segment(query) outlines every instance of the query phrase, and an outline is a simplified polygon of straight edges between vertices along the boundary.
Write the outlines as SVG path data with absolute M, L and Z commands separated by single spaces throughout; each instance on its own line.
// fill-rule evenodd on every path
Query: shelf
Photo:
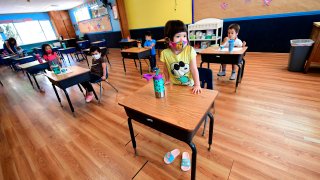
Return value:
M 216 41 L 221 39 L 219 36 L 218 38 L 212 39 L 189 39 L 189 41 Z

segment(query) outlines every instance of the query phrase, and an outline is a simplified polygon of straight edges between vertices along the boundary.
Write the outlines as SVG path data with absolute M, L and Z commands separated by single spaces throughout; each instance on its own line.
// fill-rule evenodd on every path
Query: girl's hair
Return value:
M 50 45 L 48 44 L 44 44 L 43 43 L 42 48 L 43 55 L 48 55 L 45 49 L 48 45 L 51 49 L 52 49 Z
M 12 37 L 11 36 L 8 40 L 8 41 L 11 46 L 11 42 L 13 42 L 15 46 L 16 45 L 17 45 L 16 39 Z
M 172 42 L 175 35 L 176 34 L 182 32 L 187 32 L 187 29 L 185 25 L 182 21 L 178 20 L 171 20 L 167 22 L 164 29 L 164 36 L 166 37 L 166 41 L 171 40 Z

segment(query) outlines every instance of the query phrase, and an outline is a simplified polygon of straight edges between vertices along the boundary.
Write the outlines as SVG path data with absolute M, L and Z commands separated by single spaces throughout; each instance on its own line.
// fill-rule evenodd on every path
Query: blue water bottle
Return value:
M 153 76 L 154 89 L 156 98 L 163 98 L 165 95 L 165 89 L 164 80 L 161 74 L 155 74 L 157 75 Z
M 229 50 L 228 48 L 229 52 L 232 52 L 234 47 L 234 41 L 235 40 L 231 39 L 228 41 L 229 45 Z

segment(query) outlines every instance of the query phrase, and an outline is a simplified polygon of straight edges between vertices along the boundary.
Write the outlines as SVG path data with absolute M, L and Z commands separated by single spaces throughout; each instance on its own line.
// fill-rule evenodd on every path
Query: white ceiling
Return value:
M 65 10 L 70 9 L 82 4 L 88 0 L 30 0 L 30 3 L 26 0 L 0 0 L 0 14 L 22 13 L 40 12 L 44 12 L 58 10 Z

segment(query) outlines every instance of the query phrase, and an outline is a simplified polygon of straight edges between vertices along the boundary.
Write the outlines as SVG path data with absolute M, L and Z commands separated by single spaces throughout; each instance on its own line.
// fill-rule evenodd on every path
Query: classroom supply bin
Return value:
M 301 72 L 304 70 L 304 66 L 312 48 L 314 41 L 310 39 L 294 39 L 290 41 L 291 45 L 290 54 L 288 64 L 288 70 L 291 71 L 297 72 Z

